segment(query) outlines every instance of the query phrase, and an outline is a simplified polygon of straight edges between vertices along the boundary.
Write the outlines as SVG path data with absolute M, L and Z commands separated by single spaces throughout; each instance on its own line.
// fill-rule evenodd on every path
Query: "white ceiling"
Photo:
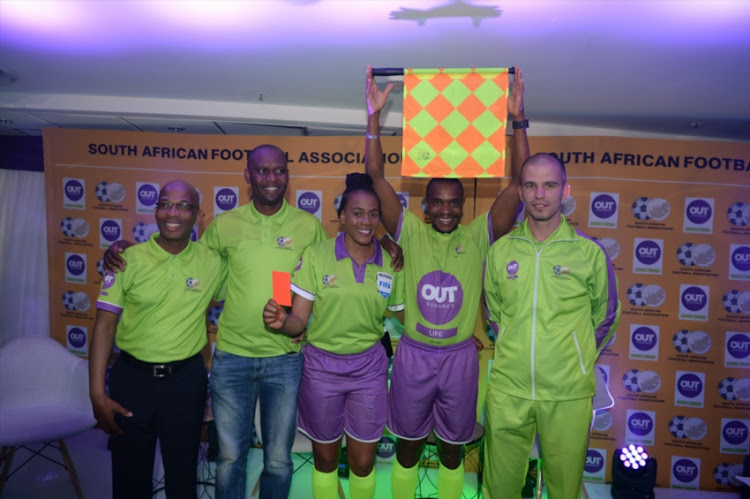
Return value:
M 658 134 L 750 141 L 750 0 L 273 0 L 0 0 L 0 79 L 0 134 L 39 135 L 43 127 L 162 131 L 174 126 L 185 130 L 174 133 L 324 135 L 362 133 L 365 120 L 363 96 L 365 67 L 479 67 L 520 66 L 525 72 L 527 113 L 532 122 L 531 134 L 575 130 L 580 134 L 597 134 L 611 128 L 642 136 Z M 384 123 L 390 132 L 400 132 L 400 101 L 393 99 Z

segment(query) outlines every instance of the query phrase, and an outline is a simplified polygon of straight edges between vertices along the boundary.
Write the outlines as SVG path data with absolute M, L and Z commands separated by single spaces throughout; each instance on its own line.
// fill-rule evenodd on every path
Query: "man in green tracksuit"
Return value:
M 592 414 L 592 397 L 595 391 L 594 363 L 619 322 L 620 305 L 617 296 L 617 284 L 611 262 L 601 246 L 569 225 L 561 213 L 561 203 L 569 194 L 564 164 L 549 154 L 538 154 L 529 158 L 522 167 L 519 193 L 525 207 L 526 219 L 522 225 L 497 241 L 487 256 L 484 284 L 488 317 L 497 331 L 495 354 L 487 396 L 487 415 L 484 494 L 489 498 L 519 498 L 523 487 L 528 460 L 535 434 L 539 433 L 541 454 L 549 498 L 569 499 L 579 497 Z

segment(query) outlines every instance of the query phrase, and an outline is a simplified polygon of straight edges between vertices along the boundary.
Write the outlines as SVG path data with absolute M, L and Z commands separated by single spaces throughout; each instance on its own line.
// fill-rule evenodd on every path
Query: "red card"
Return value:
M 272 271 L 273 289 L 273 298 L 280 306 L 292 306 L 291 295 L 291 277 L 290 273 L 286 272 Z

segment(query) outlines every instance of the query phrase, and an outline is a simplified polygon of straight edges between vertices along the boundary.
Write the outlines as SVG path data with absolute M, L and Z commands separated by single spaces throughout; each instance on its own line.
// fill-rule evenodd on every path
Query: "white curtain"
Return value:
M 15 338 L 22 336 L 49 336 L 49 301 L 44 172 L 0 169 L 0 346 Z

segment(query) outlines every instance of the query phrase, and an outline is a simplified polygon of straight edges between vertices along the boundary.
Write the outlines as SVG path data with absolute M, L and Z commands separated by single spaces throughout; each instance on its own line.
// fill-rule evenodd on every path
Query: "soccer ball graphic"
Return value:
M 729 401 L 733 401 L 737 399 L 736 395 L 734 392 L 734 384 L 736 380 L 734 377 L 726 377 L 719 382 L 718 387 L 719 395 L 724 399 Z
M 110 202 L 119 203 L 124 199 L 125 195 L 124 187 L 120 184 L 115 182 L 110 183 L 106 182 L 99 182 L 95 188 L 95 194 L 97 199 L 101 202 L 109 203 Z
M 627 296 L 628 300 L 632 305 L 642 307 L 640 306 L 645 306 L 645 301 L 643 297 L 643 292 L 645 285 L 641 283 L 636 283 L 629 287 L 627 291 Z
M 135 224 L 132 230 L 133 238 L 139 243 L 147 241 L 153 233 L 158 232 L 158 227 L 154 224 L 148 224 L 141 222 Z
M 73 219 L 70 217 L 65 217 L 60 224 L 61 230 L 64 236 L 69 237 L 74 237 L 73 226 Z
M 672 340 L 675 350 L 680 353 L 690 353 L 689 340 L 690 334 L 691 334 L 689 330 L 682 329 L 675 333 Z
M 748 224 L 748 222 L 743 215 L 745 210 L 746 205 L 742 202 L 738 202 L 733 204 L 729 207 L 727 212 L 727 216 L 731 224 L 737 226 L 743 226 Z
M 636 369 L 632 369 L 623 374 L 623 383 L 625 387 L 628 391 L 636 393 L 641 391 L 638 381 L 638 375 L 639 371 Z
M 687 437 L 684 426 L 687 418 L 684 416 L 675 416 L 669 421 L 668 426 L 669 432 L 672 436 L 676 438 L 683 439 Z
M 62 299 L 63 306 L 68 310 L 76 310 L 74 299 L 75 299 L 75 293 L 69 290 L 64 292 Z
M 737 464 L 733 465 L 728 463 L 721 463 L 714 468 L 713 473 L 713 477 L 716 483 L 723 486 L 734 485 L 741 485 L 740 481 L 736 479 L 736 476 L 742 474 L 744 466 L 741 464 Z
M 740 304 L 740 297 L 742 293 L 737 290 L 732 290 L 723 295 L 722 304 L 724 308 L 728 313 L 733 314 L 738 314 L 742 312 Z
M 684 266 L 694 266 L 695 262 L 693 258 L 693 243 L 688 242 L 679 246 L 676 253 L 678 261 Z
M 648 204 L 650 200 L 648 197 L 638 197 L 632 204 L 632 212 L 635 217 L 640 220 L 649 220 L 650 218 L 648 211 Z

